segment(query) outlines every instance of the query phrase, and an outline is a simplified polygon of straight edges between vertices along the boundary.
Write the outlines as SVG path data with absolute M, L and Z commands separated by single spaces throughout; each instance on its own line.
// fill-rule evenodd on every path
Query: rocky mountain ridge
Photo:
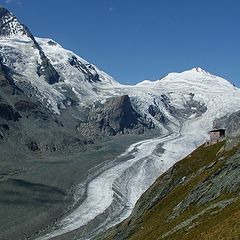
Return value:
M 58 44 L 51 40 L 46 41 L 39 40 L 34 37 L 25 25 L 21 24 L 15 16 L 6 9 L 1 7 L 0 12 L 1 28 L 0 43 L 0 53 L 2 84 L 1 94 L 4 94 L 2 98 L 2 105 L 1 122 L 8 130 L 11 129 L 7 121 L 12 119 L 19 122 L 19 127 L 21 132 L 29 132 L 23 122 L 27 121 L 31 129 L 30 136 L 21 136 L 23 145 L 28 146 L 30 150 L 37 151 L 55 151 L 60 150 L 67 146 L 72 146 L 77 145 L 84 148 L 87 143 L 92 143 L 93 139 L 100 138 L 105 135 L 115 135 L 119 133 L 126 133 L 128 128 L 139 128 L 143 121 L 139 121 L 140 115 L 132 110 L 130 99 L 127 97 L 116 96 L 115 100 L 113 95 L 107 102 L 107 107 L 100 103 L 94 104 L 98 108 L 97 119 L 95 113 L 91 108 L 92 103 L 84 104 L 82 109 L 81 102 L 74 87 L 63 83 L 64 79 L 73 77 L 65 75 L 54 66 L 54 61 L 50 61 L 51 57 L 47 56 L 44 49 L 46 46 L 53 50 Z M 67 74 L 71 74 L 74 70 L 77 76 L 73 76 L 81 92 L 83 98 L 86 94 L 96 95 L 97 88 L 93 85 L 105 81 L 115 82 L 110 77 L 100 71 L 94 66 L 81 59 L 72 53 L 65 51 L 67 63 L 69 69 Z M 47 125 L 51 132 L 48 138 L 49 141 L 44 140 L 39 130 Z M 1 139 L 12 138 L 12 132 L 1 130 Z M 59 142 L 57 142 L 51 137 L 55 131 L 60 132 Z M 86 124 L 94 126 L 94 131 L 86 131 Z M 144 125 L 138 133 L 143 132 L 147 124 Z M 12 91 L 5 91 L 7 87 Z M 118 103 L 118 99 L 125 101 Z M 112 114 L 106 119 L 103 117 Z M 17 89 L 16 94 L 11 93 Z M 17 102 L 16 103 L 16 99 L 21 99 Z M 64 68 L 60 65 L 60 69 Z M 116 111 L 118 113 L 111 114 Z
M 70 137 L 67 133 L 67 138 L 75 139 L 71 143 L 75 141 L 82 145 L 107 135 L 126 134 L 141 134 L 150 129 L 156 129 L 162 134 L 177 130 L 181 123 L 190 117 L 198 117 L 207 111 L 209 103 L 218 99 L 211 100 L 212 95 L 228 94 L 233 93 L 232 101 L 239 96 L 239 90 L 233 87 L 230 83 L 199 68 L 181 73 L 173 73 L 158 81 L 154 82 L 145 81 L 134 86 L 127 86 L 119 84 L 111 77 L 98 69 L 70 51 L 66 50 L 54 41 L 50 39 L 35 38 L 25 25 L 21 24 L 14 15 L 5 9 L 1 7 L 1 19 L 2 33 L 0 37 L 0 60 L 4 71 L 3 75 L 10 79 L 28 100 L 24 102 L 16 103 L 18 108 L 33 108 L 36 103 L 41 106 L 42 110 L 38 120 L 44 122 L 47 118 L 54 119 L 53 128 L 72 128 L 66 132 L 71 132 Z M 63 148 L 66 137 L 59 137 L 63 141 L 55 145 L 53 140 L 47 143 L 37 142 L 38 134 L 32 127 L 34 145 L 39 145 L 38 149 L 52 149 L 59 150 Z M 131 114 L 126 114 L 125 107 L 121 107 L 116 110 L 114 105 L 120 99 L 128 99 L 127 104 Z M 235 111 L 234 106 L 230 102 L 231 108 L 224 107 L 224 111 Z M 124 122 L 126 116 L 129 122 Z M 8 98 L 12 103 L 10 94 Z M 27 145 L 24 139 L 23 144 Z

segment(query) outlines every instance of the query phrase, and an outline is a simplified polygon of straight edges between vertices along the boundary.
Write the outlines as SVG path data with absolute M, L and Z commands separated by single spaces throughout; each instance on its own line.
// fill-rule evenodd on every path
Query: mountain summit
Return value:
M 0 7 L 0 36 L 4 36 L 19 35 L 28 35 L 29 33 L 28 28 L 23 25 L 19 22 L 17 18 L 5 8 L 4 7 Z
M 192 71 L 196 71 L 200 73 L 209 74 L 211 74 L 200 67 L 196 67 L 192 69 Z

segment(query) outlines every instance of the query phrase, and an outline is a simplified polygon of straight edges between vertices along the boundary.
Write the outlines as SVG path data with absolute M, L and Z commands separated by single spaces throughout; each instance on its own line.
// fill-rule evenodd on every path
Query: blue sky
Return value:
M 9 9 L 18 17 L 20 21 L 27 25 L 35 36 L 52 38 L 66 48 L 71 50 L 108 73 L 121 83 L 135 83 L 147 79 L 158 79 L 170 72 L 180 72 L 198 66 L 214 74 L 224 77 L 240 87 L 240 0 L 234 0 L 127 0 L 36 0 L 0 0 L 0 3 Z

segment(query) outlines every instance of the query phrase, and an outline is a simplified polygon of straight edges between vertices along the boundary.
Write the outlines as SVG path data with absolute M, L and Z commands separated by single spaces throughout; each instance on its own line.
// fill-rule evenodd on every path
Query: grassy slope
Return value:
M 196 150 L 186 158 L 176 164 L 170 171 L 171 180 L 169 182 L 169 186 L 177 179 L 185 178 L 188 179 L 181 184 L 175 184 L 171 190 L 160 199 L 154 203 L 145 210 L 138 216 L 133 216 L 109 232 L 107 239 L 115 239 L 148 240 L 162 239 L 177 240 L 181 239 L 186 240 L 199 239 L 240 239 L 240 201 L 238 200 L 219 211 L 215 208 L 198 217 L 185 227 L 170 234 L 165 234 L 167 233 L 186 220 L 199 213 L 215 202 L 237 196 L 239 191 L 232 193 L 223 193 L 216 199 L 210 203 L 199 205 L 194 203 L 190 204 L 188 208 L 173 220 L 169 221 L 169 217 L 172 213 L 174 208 L 184 199 L 185 199 L 193 188 L 206 180 L 209 176 L 218 172 L 224 164 L 225 160 L 236 153 L 238 148 L 235 148 L 229 151 L 224 151 L 224 142 L 216 144 L 207 147 L 202 146 Z M 163 174 L 145 194 L 140 201 L 142 201 L 142 206 L 152 199 L 150 198 L 157 195 L 156 193 L 166 179 L 166 175 L 169 175 L 169 171 Z M 141 202 L 138 207 L 141 210 Z

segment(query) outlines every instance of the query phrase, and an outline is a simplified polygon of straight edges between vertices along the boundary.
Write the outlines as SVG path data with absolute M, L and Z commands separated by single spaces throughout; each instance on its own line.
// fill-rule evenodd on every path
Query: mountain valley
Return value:
M 6 9 L 1 6 L 0 11 L 0 198 L 0 240 L 45 239 L 65 240 L 71 239 L 176 239 L 181 233 L 181 239 L 190 239 L 197 234 L 203 234 L 201 239 L 214 239 L 215 234 L 220 237 L 225 234 L 219 230 L 223 226 L 227 235 L 233 228 L 234 236 L 239 236 L 238 226 L 232 219 L 239 219 L 239 178 L 240 90 L 229 82 L 198 67 L 179 73 L 171 73 L 159 80 L 153 81 L 146 80 L 135 85 L 124 85 L 119 83 L 109 75 L 70 51 L 65 49 L 52 39 L 34 37 L 28 28 Z M 226 139 L 214 145 L 204 146 L 205 142 L 209 140 L 209 131 L 216 128 L 226 128 Z M 212 223 L 207 233 L 203 226 L 207 226 L 206 214 L 211 214 Z M 220 221 L 226 216 L 226 221 L 221 225 Z M 214 225 L 219 227 L 213 231 Z

